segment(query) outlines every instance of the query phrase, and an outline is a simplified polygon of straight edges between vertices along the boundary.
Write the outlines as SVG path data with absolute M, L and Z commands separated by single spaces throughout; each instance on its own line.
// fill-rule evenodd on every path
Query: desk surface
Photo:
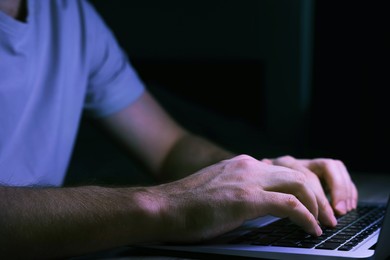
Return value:
M 359 192 L 359 201 L 376 202 L 381 202 L 385 203 L 389 197 L 390 193 L 390 173 L 359 173 L 351 173 L 351 176 L 357 187 Z

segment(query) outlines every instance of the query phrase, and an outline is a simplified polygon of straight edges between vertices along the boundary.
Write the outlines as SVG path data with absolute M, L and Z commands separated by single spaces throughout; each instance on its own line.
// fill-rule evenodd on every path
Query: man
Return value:
M 288 217 L 311 234 L 320 236 L 321 232 L 318 222 L 326 226 L 336 226 L 335 214 L 344 214 L 357 206 L 357 191 L 343 163 L 337 160 L 326 159 L 299 160 L 290 156 L 259 160 L 247 155 L 236 156 L 207 140 L 191 133 L 177 124 L 160 106 L 144 87 L 109 30 L 88 2 L 63 0 L 45 1 L 0 0 L 0 237 L 0 258 L 9 257 L 55 258 L 72 256 L 134 243 L 152 241 L 193 242 L 211 238 L 237 227 L 246 220 L 269 214 L 281 217 Z M 61 188 L 82 112 L 92 117 L 118 141 L 141 163 L 165 184 L 148 187 L 111 188 L 98 186 Z M 331 203 L 328 200 L 319 180 L 324 180 L 330 191 Z

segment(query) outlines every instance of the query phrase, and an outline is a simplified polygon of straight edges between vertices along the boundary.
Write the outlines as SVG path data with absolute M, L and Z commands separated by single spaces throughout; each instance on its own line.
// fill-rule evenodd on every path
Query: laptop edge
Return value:
M 218 259 L 229 258 L 254 258 L 277 259 L 287 259 L 291 260 L 296 259 L 302 260 L 315 258 L 319 260 L 322 259 L 368 259 L 383 260 L 390 255 L 390 248 L 386 240 L 390 238 L 390 199 L 388 199 L 383 223 L 381 228 L 372 234 L 359 245 L 356 250 L 350 251 L 327 250 L 315 249 L 304 249 L 287 247 L 242 245 L 237 245 L 225 243 L 228 239 L 245 233 L 249 229 L 254 226 L 265 225 L 279 218 L 268 216 L 249 221 L 239 228 L 213 240 L 206 244 L 178 245 L 140 245 L 141 248 L 153 250 L 160 253 L 179 255 L 198 255 L 200 259 L 207 255 L 210 256 L 215 255 Z M 374 250 L 374 244 L 377 249 Z

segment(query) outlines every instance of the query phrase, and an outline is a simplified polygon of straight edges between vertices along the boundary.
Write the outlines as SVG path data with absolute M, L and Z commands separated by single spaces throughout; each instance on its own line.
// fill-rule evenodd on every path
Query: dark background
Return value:
M 389 142 L 387 121 L 389 108 L 387 95 L 389 63 L 388 41 L 384 38 L 389 35 L 389 4 L 385 1 L 339 1 L 331 0 L 313 1 L 265 0 L 261 1 L 215 0 L 134 0 L 91 0 L 93 4 L 112 30 L 146 85 L 161 103 L 181 124 L 237 153 L 247 153 L 259 158 L 290 154 L 297 157 L 327 157 L 342 159 L 351 171 L 388 173 L 387 162 Z M 72 184 L 81 182 L 98 183 L 146 183 L 150 180 L 85 119 L 83 121 L 66 182 Z
M 388 122 L 390 109 L 389 105 L 388 90 L 390 86 L 389 73 L 389 52 L 390 20 L 387 14 L 390 6 L 388 1 L 333 1 L 317 1 L 314 58 L 313 85 L 313 97 L 311 111 L 311 140 L 313 149 L 320 149 L 330 156 L 341 158 L 346 161 L 352 169 L 362 171 L 388 171 L 388 161 L 390 140 L 389 135 L 390 131 Z

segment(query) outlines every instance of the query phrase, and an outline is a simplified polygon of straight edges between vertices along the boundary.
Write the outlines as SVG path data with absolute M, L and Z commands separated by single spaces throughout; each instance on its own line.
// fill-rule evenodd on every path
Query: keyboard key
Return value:
M 312 248 L 316 246 L 316 245 L 315 243 L 307 242 L 300 242 L 302 243 L 298 243 L 297 246 L 297 247 L 302 248 Z
M 252 242 L 253 245 L 269 245 L 273 243 L 279 239 L 278 237 L 264 237 L 262 238 L 261 238 L 257 240 Z
M 350 251 L 353 247 L 354 246 L 344 245 L 340 247 L 339 246 L 338 250 L 343 251 Z
M 318 249 L 327 249 L 331 250 L 335 249 L 340 246 L 340 243 L 325 242 L 321 244 L 316 247 Z
M 300 227 L 293 223 L 287 218 L 283 218 L 264 226 L 254 229 L 240 237 L 233 240 L 229 243 L 251 244 L 253 245 L 290 247 L 305 248 L 317 248 L 321 249 L 346 251 L 350 250 L 371 234 L 380 228 L 383 220 L 384 208 L 372 207 L 362 207 L 361 205 L 356 209 L 342 216 L 337 216 L 338 222 L 337 226 L 333 228 L 322 227 L 323 233 L 320 237 L 314 237 L 306 233 Z

